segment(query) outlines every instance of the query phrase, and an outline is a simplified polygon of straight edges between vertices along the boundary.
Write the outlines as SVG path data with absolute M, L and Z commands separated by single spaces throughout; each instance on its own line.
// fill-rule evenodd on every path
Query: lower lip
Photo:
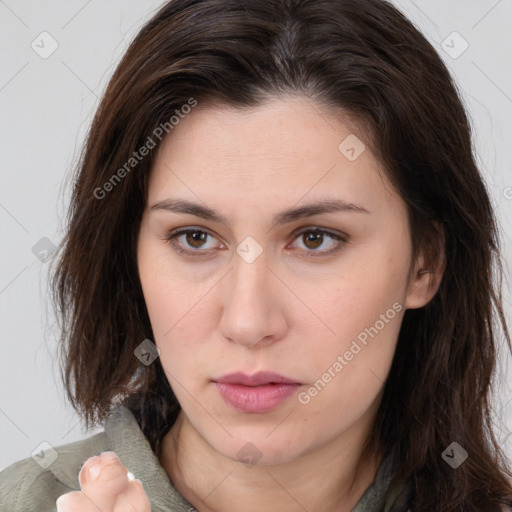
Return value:
M 276 383 L 278 384 L 267 384 L 259 386 L 248 386 L 237 384 L 231 384 L 215 382 L 216 386 L 226 403 L 239 411 L 247 413 L 264 413 L 272 410 L 296 392 L 301 384 Z

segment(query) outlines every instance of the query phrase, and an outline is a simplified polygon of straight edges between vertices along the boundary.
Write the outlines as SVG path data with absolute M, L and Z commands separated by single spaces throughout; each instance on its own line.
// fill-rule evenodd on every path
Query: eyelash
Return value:
M 308 257 L 318 257 L 331 255 L 339 250 L 348 241 L 347 237 L 319 228 L 307 228 L 297 233 L 294 233 L 294 237 L 292 241 L 294 241 L 304 234 L 321 234 L 340 242 L 335 248 L 322 251 L 306 250 Z M 210 250 L 203 250 L 199 249 L 190 251 L 184 248 L 174 240 L 182 235 L 192 233 L 204 233 L 213 238 L 216 238 L 210 233 L 203 229 L 186 228 L 171 232 L 164 239 L 179 253 L 195 257 L 204 255 L 205 253 L 208 254 Z

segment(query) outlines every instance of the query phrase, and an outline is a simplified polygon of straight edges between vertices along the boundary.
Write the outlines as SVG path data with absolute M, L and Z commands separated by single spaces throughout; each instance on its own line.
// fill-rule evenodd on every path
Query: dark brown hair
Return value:
M 366 142 L 381 162 L 394 186 L 407 205 L 414 255 L 423 248 L 427 255 L 427 268 L 435 268 L 439 251 L 437 226 L 443 226 L 446 267 L 438 294 L 424 308 L 406 311 L 397 348 L 371 438 L 371 445 L 385 450 L 399 466 L 394 480 L 410 482 L 414 491 L 413 511 L 497 511 L 500 504 L 512 503 L 511 473 L 492 431 L 489 395 L 496 364 L 497 338 L 501 332 L 510 348 L 510 338 L 503 312 L 501 292 L 502 268 L 496 224 L 490 200 L 474 159 L 469 123 L 454 83 L 438 54 L 422 35 L 395 7 L 383 0 L 176 0 L 169 2 L 140 30 L 114 73 L 95 116 L 77 171 L 62 252 L 52 279 L 53 297 L 61 322 L 63 375 L 69 399 L 89 427 L 105 419 L 113 404 L 122 400 L 134 413 L 155 452 L 161 439 L 173 424 L 180 409 L 158 359 L 146 368 L 134 355 L 134 350 L 144 339 L 153 337 L 137 271 L 135 245 L 147 196 L 148 176 L 157 150 L 152 150 L 117 181 L 111 179 L 158 128 L 192 98 L 200 104 L 207 102 L 240 108 L 256 107 L 271 96 L 298 95 L 354 117 L 366 133 Z M 441 457 L 442 452 L 455 440 L 470 454 L 467 460 L 454 470 Z

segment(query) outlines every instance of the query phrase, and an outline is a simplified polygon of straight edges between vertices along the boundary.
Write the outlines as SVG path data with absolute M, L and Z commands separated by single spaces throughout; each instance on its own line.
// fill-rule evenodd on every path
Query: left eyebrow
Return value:
M 371 214 L 368 210 L 362 207 L 346 201 L 338 199 L 326 199 L 319 202 L 307 204 L 302 206 L 288 209 L 274 215 L 272 222 L 272 227 L 283 225 L 301 219 L 323 214 L 339 212 L 360 213 Z M 162 209 L 181 214 L 188 214 L 200 217 L 204 219 L 229 225 L 227 218 L 209 207 L 183 199 L 173 199 L 169 198 L 157 202 L 150 207 L 151 210 Z
M 273 227 L 292 222 L 296 220 L 322 214 L 338 212 L 365 213 L 370 214 L 368 210 L 362 207 L 346 201 L 338 199 L 327 199 L 316 203 L 307 204 L 303 206 L 289 209 L 277 214 L 273 218 Z

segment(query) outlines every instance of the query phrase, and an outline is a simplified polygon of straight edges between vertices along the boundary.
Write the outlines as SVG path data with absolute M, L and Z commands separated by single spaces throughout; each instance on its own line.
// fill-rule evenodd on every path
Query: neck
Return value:
M 357 425 L 341 439 L 337 439 L 317 450 L 281 464 L 249 466 L 241 462 L 225 457 L 211 447 L 200 435 L 181 412 L 175 424 L 163 439 L 160 455 L 160 462 L 175 487 L 194 507 L 199 512 L 224 512 L 234 510 L 243 510 L 247 512 L 265 511 L 296 512 L 307 510 L 322 512 L 350 512 L 375 478 L 381 459 L 379 455 L 364 456 L 363 446 L 369 432 Z

